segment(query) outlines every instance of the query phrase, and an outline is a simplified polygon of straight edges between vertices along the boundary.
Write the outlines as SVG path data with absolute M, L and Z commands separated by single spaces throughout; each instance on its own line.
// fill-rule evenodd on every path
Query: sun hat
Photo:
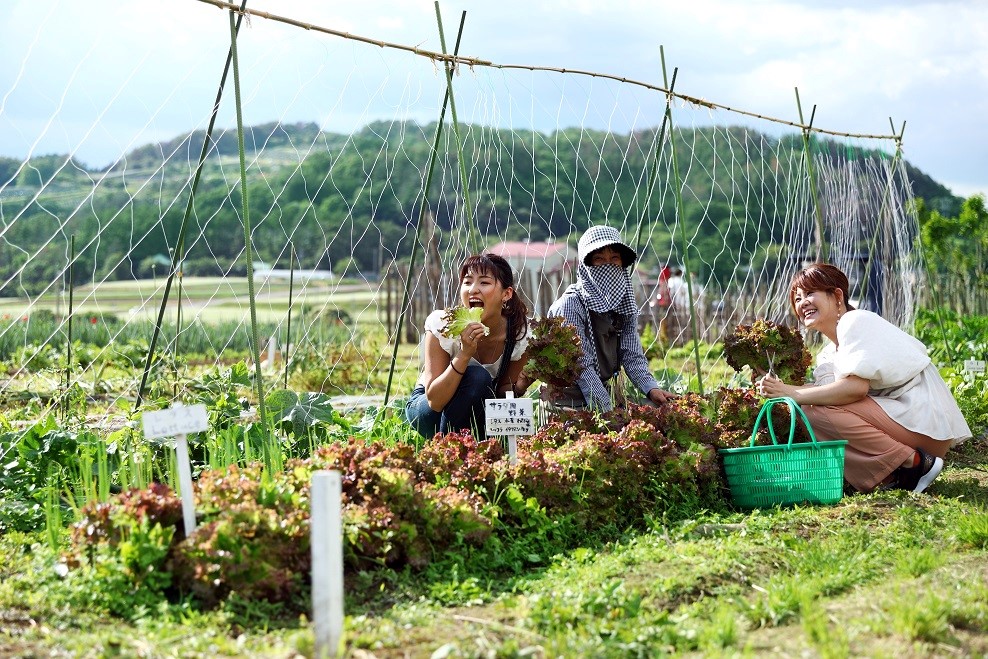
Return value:
M 578 244 L 578 257 L 581 263 L 589 265 L 588 258 L 596 250 L 610 246 L 621 254 L 624 267 L 630 266 L 637 258 L 636 252 L 622 241 L 620 234 L 617 229 L 607 226 L 594 226 L 589 228 L 581 237 Z

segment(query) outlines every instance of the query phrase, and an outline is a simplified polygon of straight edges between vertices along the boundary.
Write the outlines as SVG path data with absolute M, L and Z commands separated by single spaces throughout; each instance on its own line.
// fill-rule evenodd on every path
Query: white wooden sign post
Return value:
M 505 399 L 485 399 L 485 429 L 488 437 L 499 436 L 506 436 L 508 441 L 509 463 L 513 465 L 517 463 L 517 436 L 522 435 L 532 435 L 534 431 L 533 410 L 533 401 L 529 398 L 514 398 L 513 392 L 507 392 Z
M 162 410 L 145 412 L 141 415 L 145 436 L 149 439 L 174 436 L 180 489 L 182 499 L 183 517 L 186 536 L 190 535 L 196 526 L 196 521 L 190 461 L 186 434 L 194 432 L 200 432 L 208 430 L 208 416 L 204 405 L 185 406 L 177 403 L 174 407 Z
M 312 474 L 310 501 L 310 540 L 312 564 L 312 608 L 316 657 L 337 657 L 342 635 L 344 614 L 342 521 L 341 502 L 341 474 L 337 471 L 318 471 Z

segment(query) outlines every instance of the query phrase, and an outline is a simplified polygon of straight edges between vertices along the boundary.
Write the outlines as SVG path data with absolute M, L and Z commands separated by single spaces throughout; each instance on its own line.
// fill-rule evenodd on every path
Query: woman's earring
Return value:
M 503 311 L 507 311 L 508 309 L 508 302 L 506 299 L 502 304 L 502 309 Z

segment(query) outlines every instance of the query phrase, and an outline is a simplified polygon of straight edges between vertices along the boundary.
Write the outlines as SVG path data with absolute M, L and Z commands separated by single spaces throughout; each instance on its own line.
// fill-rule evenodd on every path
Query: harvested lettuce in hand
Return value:
M 580 360 L 583 355 L 582 344 L 575 328 L 558 315 L 533 320 L 530 324 L 531 336 L 527 348 L 529 359 L 523 371 L 527 377 L 559 387 L 574 386 L 583 370 Z
M 480 323 L 482 319 L 484 307 L 474 307 L 454 306 L 445 310 L 442 319 L 444 324 L 441 330 L 442 335 L 448 338 L 455 338 L 459 336 L 469 324 L 474 322 Z M 484 325 L 484 336 L 490 335 L 490 329 Z
M 812 355 L 806 347 L 799 330 L 764 319 L 757 319 L 750 325 L 738 324 L 733 333 L 724 338 L 724 352 L 726 363 L 739 373 L 745 365 L 756 371 L 767 372 L 772 371 L 784 382 L 795 385 L 803 385 L 807 372 L 812 363 Z

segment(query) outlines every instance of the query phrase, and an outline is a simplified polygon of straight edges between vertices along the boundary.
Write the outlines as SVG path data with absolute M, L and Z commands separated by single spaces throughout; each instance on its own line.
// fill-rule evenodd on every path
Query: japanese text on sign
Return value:
M 985 373 L 986 367 L 986 362 L 983 360 L 972 360 L 964 360 L 964 368 L 965 372 L 982 374 Z
M 149 439 L 164 437 L 170 437 L 208 430 L 208 418 L 205 405 L 200 404 L 189 406 L 178 406 L 162 410 L 143 412 L 142 419 L 145 436 Z
M 485 399 L 486 423 L 486 435 L 491 436 L 528 435 L 534 434 L 533 409 L 533 400 L 526 398 L 516 399 Z

